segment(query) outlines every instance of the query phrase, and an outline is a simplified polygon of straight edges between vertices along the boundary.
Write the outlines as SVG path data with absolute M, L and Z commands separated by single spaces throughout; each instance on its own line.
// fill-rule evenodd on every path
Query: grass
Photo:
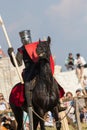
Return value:
M 87 130 L 87 124 L 82 124 L 82 130 Z M 75 129 L 71 126 L 69 126 L 69 129 L 72 130 L 77 130 L 79 129 Z
M 82 130 L 87 130 L 87 124 L 82 124 Z M 56 130 L 56 128 L 52 127 L 46 127 L 46 130 Z M 79 129 L 74 129 L 73 127 L 69 125 L 69 130 L 77 130 Z M 61 128 L 61 130 L 62 130 L 62 129 Z
M 84 124 L 83 122 L 82 126 L 82 130 L 87 130 L 87 124 Z M 46 127 L 46 130 L 56 130 L 56 128 L 54 127 Z M 74 128 L 70 125 L 69 126 L 69 130 L 79 130 Z M 37 129 L 39 130 L 39 128 Z M 62 130 L 62 129 L 61 128 L 61 130 Z

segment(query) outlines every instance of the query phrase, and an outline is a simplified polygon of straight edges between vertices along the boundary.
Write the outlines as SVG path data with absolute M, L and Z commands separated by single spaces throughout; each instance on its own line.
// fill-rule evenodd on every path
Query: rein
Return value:
M 50 122 L 46 120 L 37 114 L 34 110 L 33 108 L 32 111 L 32 112 L 40 119 L 45 122 L 49 122 L 48 123 Z M 62 121 L 66 116 L 67 118 L 67 116 L 70 111 L 72 107 L 73 106 L 71 106 L 68 111 L 63 118 L 58 121 L 55 121 L 55 123 Z M 25 125 L 25 123 L 28 115 L 27 113 L 26 118 L 24 122 Z
M 73 106 L 71 106 L 68 111 L 63 118 L 58 121 L 54 122 L 56 123 L 62 121 L 66 116 L 67 118 L 67 116 L 70 111 L 72 107 Z M 48 121 L 47 121 L 41 117 L 32 109 L 32 112 L 38 117 L 45 122 L 50 122 Z

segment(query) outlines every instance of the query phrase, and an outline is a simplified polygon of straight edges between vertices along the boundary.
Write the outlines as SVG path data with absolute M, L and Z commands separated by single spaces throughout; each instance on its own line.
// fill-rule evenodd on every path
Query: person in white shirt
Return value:
M 85 60 L 80 54 L 81 53 L 77 53 L 76 56 L 76 60 L 75 58 L 74 64 L 76 67 L 76 73 L 79 80 L 81 80 L 83 75 L 84 66 L 86 65 L 86 61 Z

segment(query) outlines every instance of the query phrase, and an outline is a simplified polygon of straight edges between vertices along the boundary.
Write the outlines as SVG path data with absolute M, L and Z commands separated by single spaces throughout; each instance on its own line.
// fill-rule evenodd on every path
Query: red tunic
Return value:
M 26 44 L 25 47 L 26 50 L 31 59 L 35 62 L 37 62 L 39 57 L 38 56 L 36 52 L 37 44 L 38 46 L 39 42 L 33 42 L 35 43 Z

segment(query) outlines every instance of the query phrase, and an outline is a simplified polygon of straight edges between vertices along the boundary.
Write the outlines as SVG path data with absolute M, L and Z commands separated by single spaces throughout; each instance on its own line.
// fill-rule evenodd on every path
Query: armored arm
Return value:
M 19 67 L 20 66 L 22 65 L 23 55 L 18 51 L 16 55 L 16 59 Z
M 23 55 L 18 51 L 16 55 L 16 59 L 19 67 L 20 65 L 21 67 L 22 63 Z M 10 48 L 8 48 L 8 54 L 10 58 L 11 62 L 13 65 L 14 66 L 15 66 L 12 55 L 12 53 L 14 50 L 12 47 Z
M 14 66 L 15 66 L 12 55 L 12 52 L 15 50 L 11 47 L 7 49 L 9 50 L 7 51 L 10 58 L 10 60 L 13 65 Z

